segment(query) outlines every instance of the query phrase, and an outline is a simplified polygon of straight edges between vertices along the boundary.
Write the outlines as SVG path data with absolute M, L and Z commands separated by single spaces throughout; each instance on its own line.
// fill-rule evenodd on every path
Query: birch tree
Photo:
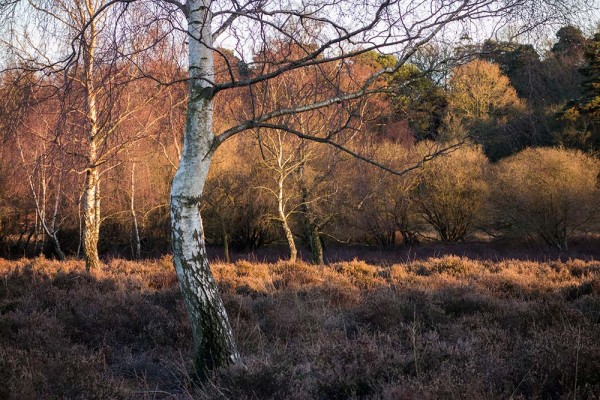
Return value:
M 16 65 L 7 65 L 7 70 L 22 69 L 49 79 L 40 79 L 40 84 L 52 88 L 56 97 L 61 97 L 71 110 L 70 119 L 54 131 L 57 139 L 75 144 L 70 150 L 76 154 L 82 164 L 77 172 L 83 176 L 83 194 L 81 199 L 82 221 L 81 243 L 87 271 L 96 268 L 100 263 L 98 248 L 101 220 L 101 199 L 100 188 L 103 167 L 126 147 L 131 138 L 116 138 L 118 128 L 137 110 L 128 99 L 121 96 L 127 83 L 134 79 L 126 63 L 132 59 L 128 55 L 138 52 L 135 45 L 126 40 L 115 21 L 120 15 L 114 6 L 121 2 L 106 0 L 26 0 L 0 2 L 0 15 L 7 26 L 0 40 L 2 50 L 18 61 Z M 53 40 L 45 41 L 43 35 L 49 35 Z
M 435 40 L 453 43 L 466 32 L 482 28 L 470 36 L 487 35 L 506 24 L 520 25 L 523 31 L 540 22 L 573 13 L 581 0 L 562 2 L 540 0 L 368 0 L 364 1 L 342 0 L 320 2 L 255 0 L 239 1 L 186 0 L 114 0 L 99 4 L 88 0 L 91 7 L 83 11 L 88 23 L 79 27 L 85 34 L 79 38 L 90 41 L 83 49 L 84 60 L 94 55 L 94 34 L 89 21 L 102 17 L 104 11 L 112 4 L 146 7 L 161 21 L 166 21 L 174 30 L 183 32 L 188 54 L 189 92 L 185 132 L 180 162 L 172 184 L 171 201 L 173 260 L 193 330 L 196 371 L 202 376 L 211 369 L 240 360 L 226 312 L 209 268 L 200 213 L 204 186 L 214 153 L 222 143 L 241 132 L 257 129 L 282 130 L 302 138 L 330 144 L 342 151 L 390 172 L 401 174 L 408 171 L 396 171 L 337 141 L 336 136 L 360 116 L 354 112 L 367 97 L 392 90 L 382 85 L 382 77 L 392 74 L 413 58 L 425 44 Z M 375 71 L 371 76 L 342 85 L 334 81 L 335 91 L 325 90 L 290 107 L 255 108 L 251 118 L 240 120 L 216 133 L 213 128 L 214 98 L 230 90 L 247 90 L 250 94 L 256 85 L 299 69 L 332 65 L 341 72 L 351 66 L 352 57 L 374 50 L 397 55 L 397 64 Z M 318 134 L 305 133 L 278 123 L 283 116 L 328 108 L 335 110 L 336 120 L 328 129 Z M 301 51 L 284 53 L 280 61 L 252 59 L 251 55 L 266 52 L 273 40 L 288 40 L 298 45 Z M 91 146 L 87 201 L 94 210 L 97 191 L 93 146 Z M 218 51 L 215 41 L 233 48 L 242 62 L 234 65 Z M 217 82 L 214 56 L 224 59 L 224 74 L 230 78 Z M 87 108 L 91 136 L 94 132 L 93 98 L 87 98 Z M 437 149 L 408 170 L 414 169 L 443 150 Z M 87 76 L 94 73 L 94 63 L 84 62 Z M 87 93 L 92 94 L 96 88 L 88 78 L 83 79 L 88 82 Z M 94 215 L 90 214 L 87 227 L 96 229 Z
M 182 11 L 187 20 L 187 39 L 189 43 L 189 97 L 186 128 L 181 160 L 171 189 L 171 208 L 173 239 L 173 257 L 195 338 L 195 365 L 199 372 L 240 360 L 223 304 L 209 268 L 200 213 L 203 189 L 213 154 L 220 144 L 240 132 L 259 128 L 280 129 L 303 138 L 331 144 L 361 159 L 359 154 L 337 142 L 335 135 L 355 117 L 351 104 L 387 89 L 378 85 L 381 77 L 396 71 L 417 53 L 420 47 L 437 38 L 450 40 L 457 26 L 469 26 L 485 20 L 499 24 L 516 21 L 525 16 L 528 22 L 538 22 L 542 15 L 561 15 L 570 10 L 565 3 L 557 4 L 540 1 L 446 1 L 420 2 L 385 0 L 381 2 L 366 2 L 340 1 L 316 4 L 305 2 L 289 3 L 250 1 L 246 4 L 191 0 L 184 3 L 171 0 L 166 2 Z M 398 62 L 393 66 L 379 70 L 368 78 L 337 89 L 333 96 L 327 91 L 292 107 L 260 109 L 249 119 L 242 121 L 220 132 L 214 132 L 212 122 L 214 98 L 221 92 L 236 88 L 246 88 L 249 92 L 256 85 L 298 69 L 334 63 L 341 71 L 349 66 L 347 59 L 374 49 L 398 54 Z M 270 60 L 264 64 L 246 61 L 255 73 L 238 77 L 232 72 L 230 81 L 216 83 L 214 65 L 215 48 L 214 40 L 221 37 L 234 42 L 242 59 L 249 46 L 255 55 L 267 50 L 266 46 L 277 38 L 295 41 L 302 51 L 283 55 L 281 61 Z M 339 113 L 345 116 L 340 124 L 319 135 L 303 133 L 276 123 L 278 117 L 337 106 Z M 229 72 L 240 67 L 226 63 Z M 306 36 L 315 46 L 304 46 Z M 364 159 L 368 162 L 378 164 L 376 160 Z

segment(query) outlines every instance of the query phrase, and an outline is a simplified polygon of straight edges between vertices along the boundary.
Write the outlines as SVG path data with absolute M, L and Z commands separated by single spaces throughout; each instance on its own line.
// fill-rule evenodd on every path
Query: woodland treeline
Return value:
M 587 38 L 578 27 L 566 26 L 547 39 L 547 46 L 489 40 L 475 44 L 467 36 L 453 50 L 430 45 L 394 74 L 380 77 L 391 90 L 363 97 L 343 112 L 331 107 L 274 118 L 278 127 L 285 126 L 288 132 L 263 126 L 232 138 L 217 151 L 204 192 L 203 213 L 207 244 L 241 251 L 276 244 L 286 244 L 292 260 L 300 247 L 312 250 L 313 262 L 323 262 L 323 244 L 365 244 L 390 247 L 433 240 L 456 242 L 505 236 L 537 240 L 565 251 L 572 237 L 600 232 L 600 160 L 600 33 Z M 84 66 L 53 75 L 22 65 L 1 75 L 0 88 L 0 256 L 18 257 L 43 253 L 57 258 L 82 254 L 83 203 L 91 152 L 99 181 L 95 197 L 100 254 L 137 258 L 158 256 L 170 250 L 169 189 L 180 155 L 187 97 L 185 71 L 164 47 L 156 46 L 141 59 L 97 64 L 95 92 L 99 132 L 92 151 L 86 138 L 89 114 L 85 108 Z M 250 88 L 236 89 L 216 97 L 213 125 L 224 131 L 237 121 L 306 102 L 305 96 L 324 97 L 339 88 L 359 87 L 379 69 L 396 63 L 394 56 L 368 52 L 351 58 L 294 71 Z M 307 50 L 281 40 L 253 57 L 261 71 L 225 49 L 214 50 L 217 76 L 250 76 L 267 72 L 290 54 Z M 334 126 L 338 146 L 311 141 L 302 136 L 328 137 Z M 144 75 L 134 63 L 144 63 Z M 438 59 L 451 60 L 439 68 Z

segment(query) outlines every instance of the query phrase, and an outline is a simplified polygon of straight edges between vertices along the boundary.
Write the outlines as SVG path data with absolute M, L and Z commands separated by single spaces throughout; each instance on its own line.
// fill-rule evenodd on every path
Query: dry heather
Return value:
M 39 259 L 0 263 L 0 399 L 98 398 L 183 399 L 336 399 L 359 398 L 382 399 L 434 399 L 445 398 L 486 399 L 587 399 L 600 398 L 600 262 L 569 262 L 476 261 L 450 256 L 441 258 L 382 267 L 355 261 L 315 267 L 304 264 L 261 264 L 245 262 L 213 266 L 246 364 L 217 371 L 205 387 L 192 387 L 189 374 L 190 334 L 174 274 L 168 259 L 141 263 L 114 260 L 95 273 L 85 274 L 82 262 L 74 261 L 61 263 Z

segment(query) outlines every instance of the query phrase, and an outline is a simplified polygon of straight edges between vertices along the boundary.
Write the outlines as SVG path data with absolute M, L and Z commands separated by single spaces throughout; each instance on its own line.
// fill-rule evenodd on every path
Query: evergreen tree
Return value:
M 561 135 L 560 140 L 566 145 L 592 151 L 596 151 L 600 150 L 600 33 L 596 33 L 593 38 L 589 40 L 584 55 L 586 62 L 585 66 L 578 70 L 584 79 L 582 85 L 583 94 L 579 99 L 568 102 L 560 115 L 563 120 L 567 121 L 567 125 Z
M 580 28 L 569 25 L 559 29 L 556 34 L 558 41 L 552 48 L 552 53 L 559 56 L 565 56 L 582 58 L 586 49 L 586 44 L 587 40 L 583 34 Z

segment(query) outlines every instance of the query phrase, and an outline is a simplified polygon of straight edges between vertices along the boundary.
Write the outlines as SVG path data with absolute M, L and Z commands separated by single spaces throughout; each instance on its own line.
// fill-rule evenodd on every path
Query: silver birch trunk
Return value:
M 34 255 L 38 256 L 39 254 L 38 248 L 39 244 L 39 239 L 40 233 L 42 229 L 41 223 L 41 219 L 39 213 L 36 212 L 35 218 L 35 224 L 34 245 L 34 250 L 33 248 Z M 40 189 L 35 189 L 38 190 Z
M 287 214 L 285 208 L 284 187 L 285 171 L 281 169 L 280 174 L 278 181 L 278 193 L 277 191 L 278 210 L 279 218 L 281 222 L 288 245 L 289 251 L 289 261 L 293 263 L 297 261 L 297 249 L 295 243 L 294 237 L 288 222 Z
M 34 202 L 36 209 L 36 214 L 41 226 L 43 232 L 49 236 L 52 242 L 56 256 L 61 261 L 67 259 L 61 248 L 55 226 L 56 217 L 58 212 L 58 207 L 61 185 L 59 184 L 55 202 L 54 213 L 50 228 L 46 223 L 44 206 L 40 204 L 31 176 L 28 179 L 30 188 L 32 192 Z M 60 174 L 59 179 L 60 181 Z
M 58 259 L 62 261 L 66 259 L 65 255 L 61 248 L 59 240 L 57 234 L 56 222 L 57 220 L 60 201 L 62 184 L 62 170 L 63 169 L 59 170 L 58 183 L 57 189 L 54 206 L 53 214 L 50 227 L 50 231 L 48 233 L 52 240 L 54 248 L 55 253 Z
M 44 227 L 46 219 L 47 195 L 47 186 L 45 170 L 45 157 L 42 157 L 42 164 L 40 167 L 40 176 L 41 196 L 40 221 L 42 229 L 41 230 L 41 237 L 40 254 L 43 254 L 46 244 L 46 231 Z
M 46 220 L 46 214 L 45 210 L 46 206 L 46 187 L 47 187 L 45 174 L 42 174 L 41 181 L 42 189 L 42 200 L 41 204 L 34 184 L 32 175 L 28 173 L 28 182 L 33 198 L 36 211 L 36 221 L 38 218 L 42 229 L 51 239 L 55 254 L 60 261 L 65 260 L 66 257 L 61 248 L 56 229 L 56 223 L 61 194 L 62 182 L 62 169 L 59 169 L 58 184 L 55 199 L 53 215 L 50 226 L 47 225 Z M 17 143 L 22 161 L 25 166 L 26 163 L 26 159 L 19 139 L 17 137 Z M 21 241 L 21 236 L 19 239 L 19 244 Z
M 210 2 L 206 0 L 189 0 L 188 26 L 190 87 L 183 146 L 180 163 L 172 184 L 171 197 L 171 212 L 173 260 L 194 337 L 194 362 L 195 372 L 203 379 L 208 371 L 238 361 L 239 357 L 228 317 L 209 266 L 205 245 L 203 229 L 200 212 L 203 189 L 211 162 L 213 138 L 212 127 L 213 102 L 210 82 L 205 81 L 214 79 L 214 70 L 212 49 Z
M 83 217 L 84 221 L 83 232 L 83 253 L 86 265 L 86 270 L 97 269 L 100 265 L 97 245 L 98 246 L 100 222 L 100 201 L 99 186 L 100 178 L 97 164 L 98 158 L 98 150 L 99 132 L 96 105 L 96 93 L 94 81 L 94 67 L 96 44 L 96 28 L 93 21 L 89 26 L 89 33 L 84 33 L 83 59 L 85 71 L 84 76 L 84 84 L 88 125 L 88 161 L 83 202 Z
M 135 253 L 134 255 L 137 260 L 141 260 L 141 242 L 139 232 L 139 228 L 136 211 L 135 210 L 135 163 L 132 163 L 131 176 L 131 186 L 130 207 L 130 211 L 132 216 L 133 224 L 134 232 L 133 230 L 134 238 Z
M 99 267 L 100 263 L 97 246 L 99 238 L 99 195 L 98 191 L 99 187 L 99 174 L 97 168 L 88 168 L 86 175 L 85 190 L 83 202 L 83 217 L 84 221 L 83 228 L 83 254 L 86 265 L 86 270 L 90 271 Z

